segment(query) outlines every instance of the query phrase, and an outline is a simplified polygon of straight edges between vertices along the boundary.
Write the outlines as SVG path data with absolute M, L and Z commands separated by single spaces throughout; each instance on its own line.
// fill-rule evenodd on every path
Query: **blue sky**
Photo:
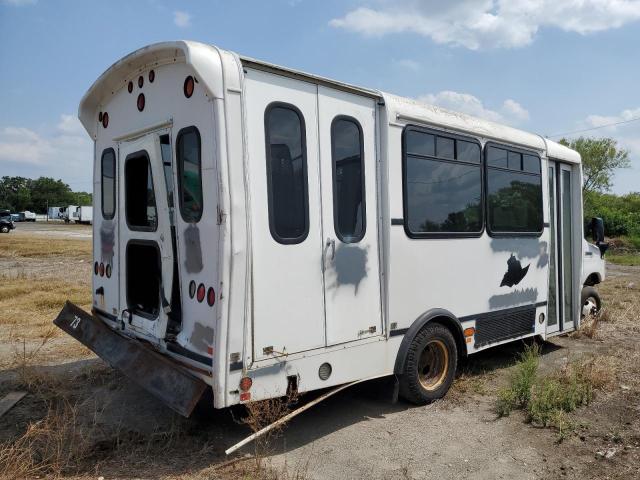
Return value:
M 94 80 L 112 63 L 133 50 L 153 42 L 176 39 L 198 40 L 268 61 L 361 85 L 423 100 L 546 135 L 570 132 L 640 118 L 640 61 L 640 0 L 459 0 L 444 2 L 437 0 L 272 0 L 170 2 L 165 0 L 113 1 L 0 0 L 0 175 L 51 176 L 65 180 L 75 190 L 91 190 L 92 144 L 75 117 L 79 100 Z M 633 167 L 617 175 L 614 192 L 640 191 L 640 120 L 582 133 L 586 135 L 611 136 L 631 152 Z

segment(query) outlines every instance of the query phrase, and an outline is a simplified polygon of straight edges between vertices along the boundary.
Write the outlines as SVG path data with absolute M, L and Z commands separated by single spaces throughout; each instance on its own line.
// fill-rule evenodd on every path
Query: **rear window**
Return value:
M 178 169 L 178 182 L 179 204 L 181 215 L 184 221 L 192 223 L 198 222 L 202 216 L 203 208 L 202 176 L 201 161 L 201 141 L 199 132 L 196 127 L 193 126 L 182 129 L 178 134 L 176 144 L 176 154 Z
M 116 170 L 116 165 L 115 152 L 112 147 L 103 151 L 101 161 L 101 207 L 103 218 L 108 219 L 112 219 L 115 214 L 116 180 L 115 182 Z

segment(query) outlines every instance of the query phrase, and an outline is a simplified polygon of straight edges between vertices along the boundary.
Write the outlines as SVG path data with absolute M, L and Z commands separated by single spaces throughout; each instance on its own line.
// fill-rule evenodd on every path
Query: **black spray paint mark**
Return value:
M 185 259 L 185 267 L 188 273 L 199 273 L 203 268 L 202 254 L 201 247 L 200 236 L 198 227 L 191 223 L 187 228 L 184 233 L 186 258 Z
M 367 271 L 368 253 L 367 249 L 354 245 L 341 243 L 336 250 L 333 262 L 333 268 L 335 272 L 335 283 L 329 288 L 337 288 L 347 285 L 354 285 L 354 294 L 357 295 L 359 285 L 363 279 L 367 276 Z
M 214 331 L 212 327 L 206 327 L 199 323 L 195 323 L 194 328 L 189 341 L 197 350 L 204 353 L 208 353 L 208 348 L 212 345 L 213 341 L 213 337 Z
M 114 220 L 104 220 L 101 225 L 99 234 L 100 238 L 101 253 L 102 261 L 109 264 L 111 263 L 114 255 L 115 237 L 115 224 Z
M 500 286 L 506 286 L 511 287 L 520 283 L 520 281 L 524 278 L 528 271 L 530 264 L 523 268 L 520 261 L 512 254 L 507 262 L 508 268 L 507 272 L 504 275 Z
M 534 288 L 526 288 L 528 289 L 516 290 L 508 294 L 496 295 L 489 298 L 489 307 L 491 310 L 495 309 L 512 307 L 524 304 L 536 303 L 538 296 L 538 290 Z

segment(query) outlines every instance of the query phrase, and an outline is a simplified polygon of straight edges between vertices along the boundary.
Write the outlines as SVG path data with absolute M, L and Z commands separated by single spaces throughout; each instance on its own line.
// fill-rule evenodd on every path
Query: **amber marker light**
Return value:
M 191 76 L 187 76 L 184 82 L 183 89 L 184 94 L 186 98 L 190 98 L 193 94 L 195 86 L 194 78 Z

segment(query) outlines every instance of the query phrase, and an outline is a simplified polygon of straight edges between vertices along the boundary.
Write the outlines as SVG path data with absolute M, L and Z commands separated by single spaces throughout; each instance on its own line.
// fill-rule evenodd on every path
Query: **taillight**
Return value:
M 215 302 L 215 292 L 213 288 L 211 287 L 210 287 L 207 292 L 207 302 L 209 306 L 213 306 Z
M 197 301 L 201 303 L 204 299 L 205 295 L 205 288 L 204 284 L 201 284 L 198 286 L 196 298 L 197 296 Z
M 252 384 L 252 379 L 249 377 L 243 377 L 240 382 L 239 386 L 241 391 L 245 392 L 249 390 L 251 388 Z

